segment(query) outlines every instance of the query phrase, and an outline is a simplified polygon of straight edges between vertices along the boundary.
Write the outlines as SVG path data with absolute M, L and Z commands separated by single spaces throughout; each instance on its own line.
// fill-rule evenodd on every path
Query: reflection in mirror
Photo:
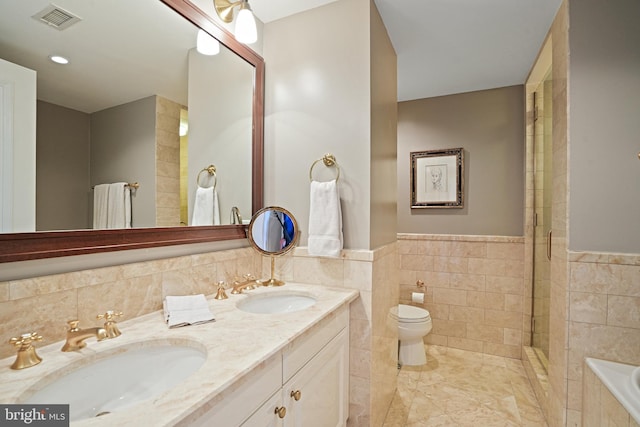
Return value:
M 257 212 L 253 217 L 250 223 L 248 233 L 248 237 L 253 247 L 260 252 L 271 257 L 271 272 L 270 279 L 258 281 L 265 286 L 282 286 L 284 282 L 274 278 L 275 257 L 285 254 L 295 247 L 299 238 L 299 231 L 297 221 L 290 212 L 283 208 L 274 206 L 264 208 Z
M 96 185 L 122 182 L 139 183 L 140 187 L 130 195 L 132 227 L 171 227 L 191 224 L 193 220 L 197 173 L 212 163 L 217 167 L 216 205 L 206 207 L 219 212 L 220 224 L 229 224 L 233 208 L 246 217 L 252 215 L 252 130 L 254 67 L 225 46 L 221 46 L 218 55 L 204 55 L 195 50 L 199 28 L 158 0 L 91 2 L 83 0 L 57 0 L 56 5 L 64 14 L 77 16 L 80 20 L 60 29 L 33 17 L 50 5 L 49 0 L 31 0 L 27 2 L 4 2 L 0 8 L 0 93 L 6 94 L 10 85 L 17 107 L 9 112 L 1 108 L 15 122 L 13 148 L 15 162 L 0 166 L 0 195 L 4 208 L 17 199 L 15 209 L 3 209 L 1 232 L 91 229 L 98 209 L 94 209 L 94 189 Z M 52 53 L 68 57 L 69 65 L 59 65 L 48 60 Z M 7 140 L 2 138 L 0 148 L 6 151 Z

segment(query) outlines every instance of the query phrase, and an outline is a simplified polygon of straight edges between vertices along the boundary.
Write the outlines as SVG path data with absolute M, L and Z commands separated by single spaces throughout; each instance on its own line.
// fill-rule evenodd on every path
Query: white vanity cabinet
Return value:
M 226 397 L 217 403 L 190 426 L 295 427 L 337 427 L 346 425 L 349 405 L 349 313 L 347 305 L 328 315 L 320 322 L 240 380 L 243 384 L 234 384 Z
M 349 355 L 348 329 L 344 329 L 306 365 L 290 380 L 283 386 L 282 397 L 286 411 L 286 415 L 283 419 L 285 427 L 339 427 L 345 425 L 348 415 L 348 377 Z

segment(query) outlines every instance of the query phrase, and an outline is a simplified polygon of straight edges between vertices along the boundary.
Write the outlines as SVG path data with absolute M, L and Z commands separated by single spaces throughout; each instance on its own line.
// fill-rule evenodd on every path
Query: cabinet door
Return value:
M 283 397 L 287 411 L 284 421 L 284 427 L 336 427 L 345 425 L 348 414 L 348 389 L 349 385 L 348 376 L 349 356 L 348 327 L 341 332 L 315 356 L 289 381 L 283 387 Z
M 283 423 L 283 419 L 277 414 L 276 409 L 282 408 L 282 396 L 281 391 L 278 391 L 268 400 L 250 417 L 243 423 L 241 427 L 282 427 Z

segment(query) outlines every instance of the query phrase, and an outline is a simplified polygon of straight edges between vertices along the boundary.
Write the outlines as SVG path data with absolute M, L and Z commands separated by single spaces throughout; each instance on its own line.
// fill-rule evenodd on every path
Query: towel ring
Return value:
M 322 161 L 326 167 L 335 166 L 337 173 L 335 180 L 338 181 L 340 174 L 340 168 L 333 154 L 326 154 L 320 159 L 318 159 L 313 162 L 310 168 L 309 175 L 310 181 L 313 181 L 312 174 L 313 168 L 318 162 Z
M 214 180 L 213 187 L 215 189 L 217 185 L 217 181 L 216 168 L 214 165 L 209 165 L 208 167 L 204 168 L 198 173 L 196 181 L 197 185 L 198 186 L 204 188 L 208 188 L 203 186 L 200 183 L 200 179 L 202 175 L 204 172 L 208 173 L 208 176 L 213 176 Z

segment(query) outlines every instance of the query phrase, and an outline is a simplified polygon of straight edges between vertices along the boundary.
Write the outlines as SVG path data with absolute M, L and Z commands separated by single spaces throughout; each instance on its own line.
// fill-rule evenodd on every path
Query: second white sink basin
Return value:
M 303 310 L 315 304 L 317 300 L 313 297 L 305 294 L 295 293 L 273 292 L 275 293 L 269 293 L 249 296 L 237 304 L 238 309 L 246 312 L 260 314 L 272 314 L 293 312 Z
M 104 415 L 131 407 L 145 400 L 156 396 L 180 383 L 202 366 L 206 358 L 206 352 L 195 348 L 175 345 L 159 345 L 134 349 L 109 356 L 70 372 L 48 384 L 33 394 L 23 399 L 21 403 L 60 404 L 70 404 L 70 420 L 75 421 Z

